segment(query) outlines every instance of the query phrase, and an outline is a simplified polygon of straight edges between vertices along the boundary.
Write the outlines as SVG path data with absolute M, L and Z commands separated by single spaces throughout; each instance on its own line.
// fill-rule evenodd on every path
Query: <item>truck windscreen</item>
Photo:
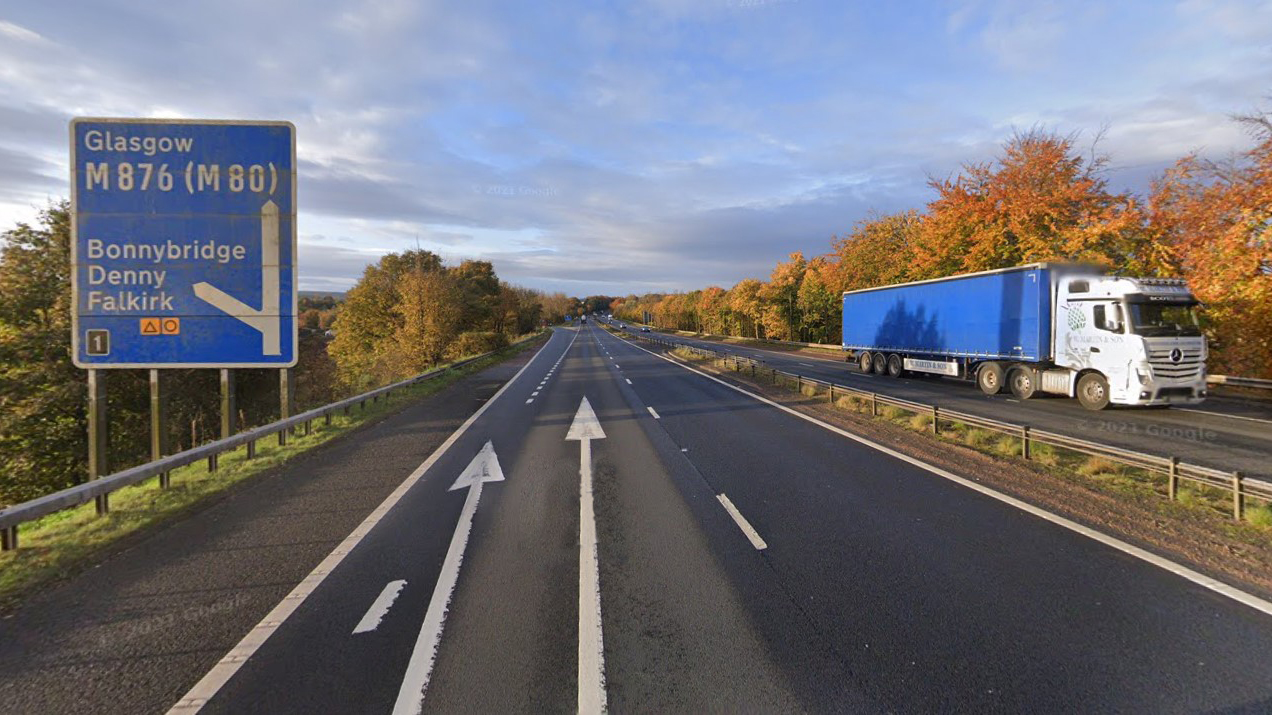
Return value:
M 1195 303 L 1147 303 L 1131 302 L 1127 306 L 1131 321 L 1132 331 L 1136 334 L 1148 337 L 1159 336 L 1199 336 L 1201 333 L 1194 309 Z

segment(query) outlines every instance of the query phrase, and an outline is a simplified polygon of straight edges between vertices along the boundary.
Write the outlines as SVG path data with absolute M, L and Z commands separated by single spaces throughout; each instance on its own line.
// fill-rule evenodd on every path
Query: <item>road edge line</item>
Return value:
M 798 411 L 720 379 L 677 360 L 656 353 L 628 341 L 629 345 L 806 421 L 965 487 L 973 490 L 1146 562 L 1272 617 L 1272 603 L 1266 600 L 1149 551 L 1056 514 L 917 459 Z

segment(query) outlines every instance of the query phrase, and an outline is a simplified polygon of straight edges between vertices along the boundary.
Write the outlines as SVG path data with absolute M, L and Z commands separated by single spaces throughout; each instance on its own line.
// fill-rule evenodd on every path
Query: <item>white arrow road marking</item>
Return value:
M 763 550 L 767 548 L 766 542 L 760 537 L 758 533 L 752 526 L 740 513 L 731 501 L 725 494 L 722 493 L 716 496 L 718 500 L 723 506 L 746 536 L 756 550 Z
M 396 580 L 388 583 L 370 607 L 364 616 L 351 633 L 356 634 L 374 631 L 380 624 L 383 618 L 387 613 L 406 584 L 406 580 Z
M 262 333 L 262 355 L 281 355 L 281 326 L 280 307 L 280 255 L 279 218 L 277 205 L 272 201 L 266 201 L 261 210 L 261 283 L 262 307 L 257 310 L 206 282 L 195 283 L 192 288 L 197 297 Z
M 415 644 L 393 711 L 395 715 L 420 713 L 441 638 L 446 612 L 454 591 L 472 523 L 484 483 L 490 481 L 503 481 L 504 477 L 491 441 L 487 442 L 449 489 L 469 489 L 456 529 L 449 546 L 418 637 Z
M 542 352 L 538 352 L 468 418 L 374 510 L 276 606 L 179 700 L 169 709 L 169 715 L 197 713 L 241 668 L 278 629 L 306 600 L 362 541 L 402 499 L 479 418 L 535 364 Z
M 588 400 L 584 396 L 567 434 L 566 441 L 579 440 L 581 449 L 580 466 L 580 500 L 579 617 L 578 665 L 578 712 L 583 715 L 606 712 L 606 699 L 597 534 L 594 505 L 591 450 L 591 439 L 605 439 L 605 434 Z

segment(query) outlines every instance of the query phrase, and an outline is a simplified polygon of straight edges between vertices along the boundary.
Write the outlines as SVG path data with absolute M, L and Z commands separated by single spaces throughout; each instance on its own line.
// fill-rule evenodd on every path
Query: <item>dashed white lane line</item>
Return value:
M 1243 420 L 1257 422 L 1272 423 L 1272 420 L 1261 418 L 1252 417 L 1207 411 L 1187 408 L 1172 408 L 1173 410 L 1214 416 L 1218 417 Z
M 656 419 L 660 419 L 660 417 L 657 413 L 652 406 L 647 406 L 647 409 L 652 416 Z
M 352 632 L 354 634 L 369 632 L 376 630 L 406 584 L 406 580 L 397 580 L 387 583 L 382 591 Z
M 532 392 L 532 397 L 538 396 L 539 392 L 539 391 L 535 390 L 537 391 Z
M 627 384 L 631 385 L 633 384 L 631 380 L 627 378 L 625 378 Z
M 741 514 L 725 494 L 722 493 L 716 496 L 720 502 L 746 536 L 756 550 L 763 550 L 767 548 L 766 542 L 760 537 L 758 533 L 746 519 Z
M 526 400 L 525 404 L 531 404 L 534 400 L 535 399 L 531 398 Z

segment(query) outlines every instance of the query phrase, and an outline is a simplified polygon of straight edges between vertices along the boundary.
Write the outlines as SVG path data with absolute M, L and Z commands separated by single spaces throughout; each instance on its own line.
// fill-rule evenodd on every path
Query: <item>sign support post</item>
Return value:
M 88 467 L 90 481 L 106 475 L 108 433 L 106 425 L 106 396 L 104 375 L 97 369 L 87 369 L 88 393 Z M 109 495 L 102 495 L 95 498 L 97 515 L 106 515 L 109 511 Z
M 164 456 L 166 449 L 166 405 L 161 392 L 161 371 L 157 369 L 149 369 L 149 381 L 151 416 L 150 452 L 151 460 L 156 461 Z M 158 485 L 164 489 L 168 488 L 170 483 L 170 475 L 167 471 L 159 475 Z
M 286 419 L 291 416 L 291 411 L 294 394 L 293 391 L 291 368 L 283 368 L 279 370 L 280 386 L 280 419 Z M 282 430 L 278 432 L 279 438 L 279 446 L 286 445 L 286 437 L 290 430 Z
M 220 377 L 220 409 L 221 413 L 220 432 L 221 439 L 232 437 L 236 430 L 236 388 L 233 370 L 222 367 L 219 371 Z

